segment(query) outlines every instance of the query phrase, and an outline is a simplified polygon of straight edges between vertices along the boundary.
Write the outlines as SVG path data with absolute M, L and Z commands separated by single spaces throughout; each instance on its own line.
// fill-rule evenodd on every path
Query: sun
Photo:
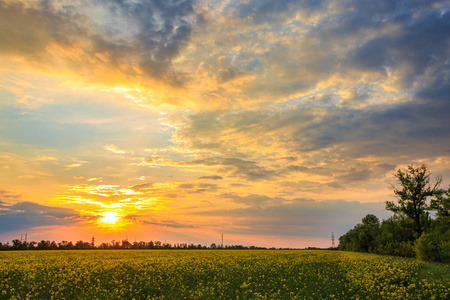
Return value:
M 120 216 L 119 214 L 115 212 L 109 211 L 110 212 L 106 212 L 102 215 L 104 216 L 100 218 L 100 222 L 105 223 L 103 224 L 114 225 L 118 222 L 119 218 L 120 220 Z

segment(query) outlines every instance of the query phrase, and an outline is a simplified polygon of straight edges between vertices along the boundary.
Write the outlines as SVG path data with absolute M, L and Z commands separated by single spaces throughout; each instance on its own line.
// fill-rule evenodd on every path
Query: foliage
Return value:
M 417 255 L 420 259 L 430 261 L 450 263 L 450 216 L 449 212 L 450 206 L 450 189 L 446 190 L 448 191 L 442 190 L 439 191 L 435 200 L 432 201 L 431 205 L 437 212 L 437 217 L 431 224 L 431 229 L 417 240 L 415 247 Z
M 358 224 L 344 235 L 340 237 L 339 249 L 343 250 L 363 252 L 370 252 L 387 255 L 393 255 L 407 257 L 415 257 L 413 242 L 414 237 L 411 220 L 400 216 L 394 216 L 384 221 L 380 224 L 376 216 L 370 214 L 363 217 L 362 224 Z
M 450 230 L 442 230 L 442 227 L 441 230 L 437 229 L 425 234 L 419 238 L 416 242 L 415 246 L 415 250 L 418 258 L 428 261 L 450 263 Z
M 339 250 L 346 250 L 362 252 L 374 252 L 377 242 L 377 236 L 379 235 L 380 225 L 379 219 L 375 215 L 369 214 L 363 218 L 362 223 L 357 225 L 345 235 L 340 237 L 340 243 Z
M 430 208 L 437 211 L 437 217 L 440 218 L 446 219 L 450 218 L 450 188 L 447 190 L 442 189 L 437 191 L 436 192 L 436 199 L 432 199 L 430 207 L 432 207 Z
M 386 201 L 386 209 L 398 214 L 406 216 L 415 222 L 415 231 L 417 238 L 421 236 L 422 232 L 427 229 L 428 215 L 426 212 L 430 207 L 427 202 L 427 198 L 435 195 L 442 180 L 441 178 L 437 178 L 434 185 L 430 183 L 430 179 L 431 173 L 425 165 L 416 166 L 410 165 L 406 170 L 398 169 L 394 176 L 400 181 L 401 188 L 394 188 L 394 194 L 398 196 L 398 205 L 391 201 Z
M 378 240 L 376 253 L 386 255 L 393 255 L 405 257 L 414 257 L 415 255 L 413 246 L 413 242 L 415 238 L 414 231 L 414 225 L 413 221 L 405 217 L 397 215 L 395 215 L 381 222 L 380 236 L 376 237 Z
M 99 251 L 86 250 L 82 251 L 13 251 L 0 253 L 0 299 L 182 299 L 448 299 L 450 295 L 450 277 L 449 266 L 443 265 L 430 268 L 428 264 L 418 261 L 338 251 L 274 250 L 242 251 L 216 250 L 208 251 L 188 250 L 168 251 L 141 250 L 131 251 L 121 250 Z
M 407 257 L 417 257 L 422 260 L 438 262 L 450 262 L 450 188 L 446 190 L 438 189 L 443 178 L 438 177 L 434 185 L 430 184 L 431 173 L 425 165 L 418 166 L 410 165 L 407 170 L 398 169 L 395 175 L 401 185 L 400 189 L 394 189 L 394 193 L 399 197 L 398 205 L 390 201 L 386 201 L 386 209 L 396 214 L 380 224 L 374 215 L 368 215 L 363 219 L 362 224 L 358 224 L 344 235 L 340 237 L 339 250 L 345 250 L 366 252 Z M 431 218 L 434 210 L 435 219 Z M 429 197 L 434 197 L 428 202 Z

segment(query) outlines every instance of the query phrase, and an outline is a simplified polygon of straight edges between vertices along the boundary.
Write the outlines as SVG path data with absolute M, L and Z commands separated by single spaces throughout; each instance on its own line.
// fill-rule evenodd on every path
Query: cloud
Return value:
M 242 4 L 238 4 L 236 10 L 237 13 L 240 18 L 247 18 L 251 17 L 255 22 L 259 23 L 263 22 L 272 23 L 278 19 L 281 19 L 280 15 L 292 14 L 300 10 L 310 13 L 321 8 L 322 3 L 327 2 L 320 0 L 304 0 L 300 1 L 296 0 L 282 0 L 278 1 L 262 0 L 253 0 Z
M 174 1 L 159 1 L 153 0 L 131 1 L 81 1 L 80 5 L 67 5 L 54 1 L 39 1 L 31 3 L 23 1 L 12 2 L 2 0 L 0 4 L 0 33 L 2 37 L 0 44 L 0 54 L 10 56 L 21 57 L 33 64 L 46 68 L 64 69 L 76 73 L 82 73 L 92 79 L 103 83 L 114 80 L 101 72 L 110 72 L 124 79 L 131 77 L 137 78 L 139 73 L 143 73 L 144 77 L 166 82 L 170 85 L 183 85 L 183 75 L 175 70 L 172 61 L 189 40 L 193 27 L 197 21 L 191 0 Z
M 10 204 L 4 202 L 0 202 L 0 233 L 21 230 L 27 230 L 38 227 L 57 225 L 68 225 L 75 224 L 81 221 L 79 213 L 71 209 L 41 205 L 33 202 L 24 201 Z
M 57 161 L 58 159 L 54 157 L 48 156 L 38 156 L 34 158 L 33 161 Z
M 254 161 L 244 160 L 239 158 L 227 157 L 209 157 L 211 158 L 199 159 L 195 160 L 181 163 L 184 165 L 203 166 L 214 166 L 219 168 L 219 170 L 232 176 L 244 177 L 248 180 L 253 181 L 263 179 L 267 179 L 274 176 L 274 172 L 266 169 L 258 165 L 258 163 Z
M 108 145 L 103 146 L 104 149 L 117 154 L 122 154 L 131 153 L 131 151 L 124 150 L 112 144 L 108 144 Z
M 254 194 L 242 197 L 242 196 L 235 195 L 229 194 L 224 194 L 226 195 L 222 195 L 222 197 L 230 200 L 235 203 L 243 204 L 248 205 L 252 207 L 264 207 L 271 204 L 281 202 L 282 200 L 281 198 L 277 198 L 273 199 L 270 197 L 262 195 L 258 195 Z
M 17 199 L 17 200 L 21 198 L 21 195 L 14 194 L 9 191 L 4 190 L 0 190 L 0 199 Z
M 191 224 L 183 223 L 182 223 L 174 221 L 153 221 L 141 220 L 142 223 L 147 224 L 165 227 L 174 228 L 197 228 L 199 227 Z
M 213 175 L 209 176 L 203 176 L 199 177 L 199 179 L 203 179 L 216 180 L 222 180 L 223 178 L 222 176 L 216 175 Z
M 448 33 L 450 29 L 450 12 L 443 13 L 438 11 L 434 11 L 430 13 L 424 13 L 413 19 L 412 10 L 409 15 L 403 16 L 403 22 L 399 23 L 402 28 L 400 35 L 393 36 L 385 35 L 375 38 L 356 48 L 350 59 L 359 66 L 366 69 L 379 71 L 384 73 L 386 69 L 398 70 L 396 73 L 402 77 L 402 86 L 409 87 L 431 67 L 440 65 L 443 60 L 444 62 L 449 53 L 445 49 L 450 37 Z
M 209 192 L 209 193 L 218 191 L 218 190 L 222 189 L 222 188 L 215 184 L 205 183 L 183 183 L 177 185 L 180 196 L 184 194 L 185 193 L 189 194 L 190 193 L 202 193 Z
M 183 162 L 179 165 L 217 166 L 220 174 L 238 176 L 251 180 L 271 179 L 293 172 L 300 172 L 330 177 L 338 169 L 361 168 L 360 172 L 354 169 L 352 176 L 338 175 L 340 180 L 349 179 L 367 180 L 386 173 L 395 168 L 395 164 L 382 165 L 382 157 L 388 157 L 393 161 L 403 160 L 410 161 L 426 157 L 438 157 L 446 154 L 445 141 L 450 138 L 447 128 L 450 126 L 448 119 L 448 111 L 445 100 L 429 100 L 427 101 L 410 101 L 403 103 L 377 106 L 370 109 L 354 109 L 346 107 L 311 107 L 308 103 L 292 106 L 286 110 L 246 110 L 226 112 L 207 112 L 192 116 L 191 121 L 176 131 L 175 135 L 181 146 L 200 153 L 209 151 L 211 157 Z M 375 164 L 366 162 L 366 166 L 359 165 L 355 159 L 370 156 L 381 157 Z M 347 160 L 347 165 L 333 158 L 337 157 Z M 279 160 L 283 157 L 291 157 L 283 163 Z M 198 120 L 204 120 L 206 126 Z M 317 166 L 317 161 L 321 161 L 321 165 Z M 424 90 L 422 98 L 426 95 Z
M 154 186 L 154 184 L 152 183 L 142 183 L 144 184 L 140 184 L 132 186 L 131 189 L 133 189 L 135 191 L 144 191 L 151 190 Z
M 306 199 L 297 199 L 291 200 L 280 198 L 272 198 L 262 195 L 251 195 L 244 197 L 230 196 L 238 203 L 247 204 L 248 206 L 240 208 L 228 209 L 206 210 L 192 213 L 195 215 L 206 215 L 220 217 L 224 223 L 218 225 L 229 234 L 262 235 L 274 236 L 319 237 L 329 237 L 332 231 L 337 235 L 344 234 L 363 218 L 366 214 L 371 213 L 376 215 L 380 218 L 386 218 L 390 215 L 384 210 L 384 203 L 380 202 L 376 203 L 362 203 L 354 201 L 333 200 L 325 201 L 317 201 Z

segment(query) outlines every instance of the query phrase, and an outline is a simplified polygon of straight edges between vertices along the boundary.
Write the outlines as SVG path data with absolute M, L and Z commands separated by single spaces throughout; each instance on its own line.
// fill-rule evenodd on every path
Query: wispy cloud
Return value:
M 121 149 L 118 147 L 112 144 L 107 145 L 103 146 L 104 149 L 117 154 L 122 154 L 131 153 L 131 151 L 129 151 Z

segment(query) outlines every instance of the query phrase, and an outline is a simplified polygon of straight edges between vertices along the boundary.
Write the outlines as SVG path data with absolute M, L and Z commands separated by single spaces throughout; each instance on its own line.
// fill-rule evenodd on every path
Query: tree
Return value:
M 436 192 L 436 199 L 431 200 L 431 207 L 432 209 L 437 211 L 437 214 L 438 218 L 441 218 L 445 220 L 445 221 L 449 221 L 450 215 L 450 188 L 447 190 L 442 189 Z
M 372 252 L 376 249 L 379 233 L 380 235 L 380 224 L 379 220 L 376 216 L 372 214 L 367 214 L 362 220 L 362 224 L 358 224 L 344 235 L 339 238 L 339 249 L 344 250 L 364 252 Z
M 37 248 L 39 250 L 49 250 L 50 248 L 51 241 L 50 243 L 50 241 L 42 240 L 38 243 Z
M 15 239 L 12 241 L 13 245 L 12 248 L 15 250 L 19 250 L 23 249 L 23 247 L 22 243 L 19 239 Z
M 424 260 L 447 263 L 450 262 L 450 188 L 447 190 L 440 190 L 436 192 L 436 198 L 431 201 L 430 207 L 437 212 L 436 219 L 431 222 L 431 230 L 420 237 L 416 242 L 415 248 L 417 256 L 421 259 Z
M 437 178 L 434 184 L 430 183 L 431 172 L 429 170 L 424 164 L 417 166 L 411 165 L 407 167 L 407 170 L 398 169 L 395 175 L 402 187 L 398 188 L 393 187 L 395 194 L 399 197 L 398 201 L 398 205 L 391 201 L 386 201 L 386 209 L 391 211 L 397 214 L 404 215 L 414 221 L 416 238 L 420 237 L 425 229 L 429 219 L 427 210 L 431 209 L 427 202 L 427 198 L 435 195 L 442 180 L 441 176 Z
M 380 221 L 376 216 L 372 214 L 367 214 L 362 220 L 362 229 L 359 234 L 360 246 L 363 251 L 368 252 L 374 252 L 375 248 L 376 248 L 377 244 L 378 237 L 380 233 Z
M 414 257 L 414 242 L 415 238 L 414 227 L 414 222 L 405 216 L 396 214 L 383 221 L 380 227 L 380 234 L 378 238 L 377 248 L 375 252 L 379 254 L 400 256 L 407 257 Z

